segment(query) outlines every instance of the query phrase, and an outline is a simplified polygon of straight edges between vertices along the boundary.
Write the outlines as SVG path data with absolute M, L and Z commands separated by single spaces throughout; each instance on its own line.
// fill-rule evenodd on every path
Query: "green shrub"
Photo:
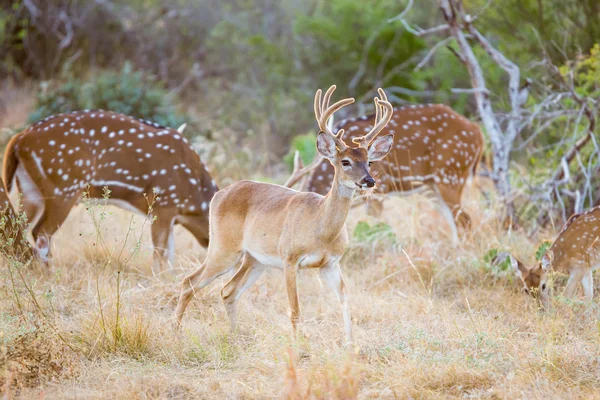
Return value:
M 492 248 L 484 255 L 483 260 L 487 269 L 491 271 L 495 275 L 500 275 L 510 270 L 511 266 L 510 258 L 506 257 L 500 261 L 496 261 L 494 260 L 500 252 L 498 248 Z
M 359 221 L 354 230 L 353 236 L 357 241 L 365 243 L 386 242 L 396 243 L 397 239 L 396 235 L 390 225 L 383 223 L 377 223 L 371 226 L 366 221 Z
M 284 162 L 289 166 L 290 170 L 293 168 L 294 156 L 295 152 L 298 151 L 304 164 L 306 165 L 312 162 L 317 155 L 316 144 L 316 136 L 312 133 L 307 133 L 307 134 L 295 136 L 292 140 L 289 153 L 284 157 Z
M 59 81 L 50 81 L 41 83 L 40 90 L 37 96 L 36 109 L 29 117 L 29 122 L 34 122 L 54 114 L 85 109 L 104 109 L 153 121 L 162 125 L 176 128 L 185 121 L 184 117 L 176 111 L 175 98 L 152 76 L 139 71 L 134 71 L 130 63 L 126 63 L 120 71 L 105 71 L 98 74 L 88 81 L 71 77 L 68 68 L 63 74 L 63 78 Z

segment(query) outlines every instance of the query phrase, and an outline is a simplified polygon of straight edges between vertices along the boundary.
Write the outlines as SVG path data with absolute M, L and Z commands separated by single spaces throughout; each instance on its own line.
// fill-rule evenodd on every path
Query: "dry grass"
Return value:
M 143 220 L 113 208 L 99 229 L 109 249 L 100 249 L 95 227 L 83 206 L 75 210 L 55 237 L 53 269 L 25 268 L 23 277 L 37 297 L 37 306 L 19 280 L 15 288 L 23 311 L 17 309 L 15 292 L 4 267 L 1 300 L 3 383 L 10 379 L 10 394 L 16 397 L 71 398 L 372 398 L 599 398 L 600 336 L 598 305 L 587 306 L 557 298 L 553 312 L 542 315 L 520 291 L 511 276 L 486 270 L 481 258 L 492 247 L 510 248 L 529 259 L 537 247 L 520 233 L 507 234 L 498 229 L 493 211 L 485 207 L 474 188 L 467 194 L 468 208 L 474 219 L 475 230 L 454 250 L 446 236 L 447 227 L 426 197 L 390 200 L 386 205 L 386 220 L 395 230 L 400 246 L 387 242 L 369 244 L 353 243 L 343 263 L 351 295 L 356 347 L 341 348 L 342 330 L 339 305 L 312 271 L 301 272 L 299 284 L 306 339 L 300 343 L 291 342 L 282 272 L 275 270 L 264 276 L 240 301 L 240 334 L 231 335 L 219 295 L 222 279 L 197 295 L 186 315 L 181 335 L 172 329 L 172 315 L 182 275 L 194 268 L 205 253 L 183 229 L 177 231 L 177 277 L 151 277 L 150 243 Z M 117 279 L 120 270 L 120 320 L 116 323 Z M 138 236 L 142 239 L 139 253 L 128 262 L 122 262 L 132 252 Z M 349 228 L 365 217 L 361 209 L 350 215 Z M 22 366 L 44 359 L 34 371 Z

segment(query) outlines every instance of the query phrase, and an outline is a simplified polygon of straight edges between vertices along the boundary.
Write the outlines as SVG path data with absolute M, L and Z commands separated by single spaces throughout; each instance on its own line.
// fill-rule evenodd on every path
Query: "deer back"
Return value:
M 553 260 L 552 264 L 554 269 L 564 271 L 571 267 L 579 265 L 587 267 L 599 262 L 600 254 L 600 205 L 585 212 L 578 214 L 574 214 L 563 227 L 553 244 L 549 249 L 553 255 Z
M 13 139 L 9 145 L 5 162 L 6 183 L 9 190 L 17 164 L 22 163 L 35 182 L 43 197 L 67 202 L 72 198 L 81 196 L 83 190 L 89 187 L 89 197 L 98 198 L 103 196 L 103 188 L 108 187 L 111 191 L 110 198 L 127 201 L 143 213 L 147 212 L 148 203 L 143 194 L 152 197 L 153 190 L 159 197 L 154 206 L 176 208 L 180 214 L 207 214 L 210 201 L 218 188 L 200 158 L 181 134 L 174 130 L 149 121 L 102 110 L 91 111 L 87 110 L 51 116 L 33 125 Z

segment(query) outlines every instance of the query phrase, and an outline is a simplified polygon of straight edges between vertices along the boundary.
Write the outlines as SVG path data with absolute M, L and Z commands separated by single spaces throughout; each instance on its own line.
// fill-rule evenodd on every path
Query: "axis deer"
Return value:
M 30 260 L 32 256 L 31 248 L 29 247 L 24 235 L 24 227 L 20 222 L 16 213 L 14 210 L 6 193 L 2 179 L 0 179 L 0 244 L 2 248 L 1 254 L 14 257 L 22 262 L 26 262 Z
M 206 168 L 181 132 L 151 122 L 112 112 L 99 110 L 86 110 L 51 116 L 31 126 L 11 139 L 7 146 L 4 159 L 3 172 L 7 194 L 11 190 L 14 180 L 23 197 L 23 204 L 28 220 L 32 225 L 31 233 L 36 253 L 41 260 L 47 262 L 49 257 L 51 237 L 64 221 L 72 208 L 86 192 L 90 199 L 103 199 L 105 187 L 111 191 L 108 203 L 145 215 L 151 212 L 155 220 L 150 231 L 155 252 L 153 268 L 159 267 L 173 255 L 173 226 L 178 223 L 190 231 L 203 246 L 208 246 L 208 207 L 217 187 Z M 153 190 L 157 197 L 152 205 Z
M 339 109 L 355 101 L 351 98 L 341 100 L 330 106 L 329 101 L 336 86 L 331 86 L 322 99 L 320 89 L 315 93 L 314 110 L 320 131 L 317 137 L 317 151 L 333 165 L 334 175 L 331 189 L 325 196 L 308 192 L 299 192 L 283 186 L 250 181 L 238 182 L 218 192 L 211 202 L 210 215 L 210 243 L 206 259 L 202 266 L 183 280 L 182 290 L 176 311 L 177 322 L 180 327 L 184 312 L 195 291 L 207 286 L 216 278 L 235 268 L 241 260 L 241 266 L 221 290 L 221 295 L 227 310 L 232 330 L 235 330 L 237 320 L 236 301 L 258 278 L 265 269 L 270 267 L 283 269 L 290 309 L 290 317 L 293 330 L 296 334 L 300 313 L 296 281 L 296 274 L 298 269 L 318 268 L 321 276 L 335 292 L 341 304 L 347 342 L 352 341 L 352 333 L 348 297 L 339 264 L 348 242 L 348 236 L 345 224 L 354 193 L 358 190 L 367 190 L 375 186 L 375 181 L 369 172 L 371 163 L 383 159 L 390 150 L 394 138 L 390 135 L 376 137 L 389 121 L 392 115 L 392 107 L 388 102 L 375 98 L 377 116 L 375 125 L 365 136 L 353 139 L 357 147 L 347 146 L 342 139 L 343 131 L 333 134 L 327 125 L 328 119 Z M 381 98 L 386 97 L 380 89 Z
M 484 139 L 479 127 L 445 105 L 437 104 L 401 106 L 394 109 L 394 116 L 383 132 L 394 135 L 394 144 L 390 153 L 386 160 L 373 166 L 373 176 L 380 182 L 375 191 L 380 194 L 393 193 L 407 195 L 429 189 L 435 193 L 444 216 L 450 225 L 453 237 L 456 242 L 458 233 L 456 222 L 464 228 L 470 227 L 471 219 L 461 206 L 461 197 L 465 185 L 475 173 L 483 152 Z M 348 132 L 345 140 L 348 144 L 356 137 L 372 129 L 375 115 L 367 115 L 357 118 L 345 119 L 336 124 L 334 131 L 344 130 Z M 304 190 L 325 194 L 330 188 L 330 182 L 334 172 L 330 164 L 324 161 L 314 169 Z M 382 202 L 373 197 L 368 202 L 368 214 L 379 216 L 382 210 Z
M 563 293 L 567 297 L 572 298 L 578 285 L 582 284 L 585 301 L 591 302 L 593 298 L 593 271 L 600 268 L 600 205 L 582 213 L 572 215 L 563 227 L 555 240 L 538 264 L 530 267 L 509 254 L 504 252 L 503 256 L 509 256 L 511 264 L 518 276 L 524 284 L 524 291 L 529 294 L 538 293 L 545 308 L 549 307 L 550 289 L 548 282 L 548 272 L 553 271 L 569 274 L 569 278 Z

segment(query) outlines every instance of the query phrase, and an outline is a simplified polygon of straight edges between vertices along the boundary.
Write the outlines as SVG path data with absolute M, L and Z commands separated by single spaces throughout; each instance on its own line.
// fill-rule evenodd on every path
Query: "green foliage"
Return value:
M 29 122 L 34 122 L 54 114 L 85 109 L 104 109 L 150 120 L 162 125 L 176 128 L 186 120 L 177 112 L 173 97 L 152 76 L 133 69 L 130 63 L 126 63 L 121 71 L 109 71 L 101 72 L 90 81 L 84 81 L 70 76 L 68 71 L 64 72 L 65 79 L 61 81 L 42 82 L 37 98 L 36 109 L 29 117 Z
M 559 69 L 561 74 L 568 79 L 572 74 L 576 87 L 577 94 L 587 97 L 597 98 L 600 94 L 600 44 L 596 42 L 591 49 L 589 55 L 580 57 L 575 63 L 568 63 L 564 65 Z
M 292 140 L 289 153 L 284 157 L 284 161 L 292 170 L 293 166 L 295 152 L 298 151 L 304 164 L 306 165 L 313 161 L 317 154 L 316 145 L 316 136 L 312 133 L 307 133 L 307 134 L 295 136 Z
M 410 89 L 422 89 L 424 82 L 420 80 L 418 73 L 406 73 L 418 61 L 413 57 L 426 47 L 424 41 L 404 30 L 400 22 L 387 22 L 390 18 L 402 11 L 404 5 L 396 0 L 386 0 L 371 2 L 348 0 L 332 0 L 325 2 L 319 2 L 316 13 L 298 17 L 295 30 L 309 46 L 304 45 L 305 52 L 304 56 L 305 68 L 309 71 L 314 71 L 319 87 L 325 87 L 334 82 L 347 82 L 356 86 L 350 93 L 361 95 L 372 90 L 375 85 L 390 86 L 398 86 Z M 362 76 L 356 74 L 363 67 Z
M 385 223 L 378 223 L 371 225 L 365 221 L 359 221 L 355 228 L 353 235 L 358 242 L 365 243 L 371 243 L 387 241 L 393 243 L 397 243 L 397 238 L 391 226 Z
M 545 241 L 540 245 L 536 251 L 536 259 L 537 261 L 541 261 L 542 257 L 546 254 L 547 250 L 551 247 L 552 243 L 547 241 Z
M 500 262 L 493 263 L 493 260 L 497 257 L 500 252 L 498 248 L 492 248 L 484 255 L 483 260 L 487 269 L 491 270 L 495 274 L 499 274 L 503 273 L 507 271 L 511 268 L 511 265 L 509 257 L 505 258 Z
M 2 56 L 0 59 L 0 75 L 16 75 L 20 72 L 19 61 L 20 56 L 23 52 L 24 48 L 24 42 L 27 36 L 27 21 L 18 11 L 22 4 L 22 0 L 15 0 L 10 7 L 0 5 L 0 53 Z

